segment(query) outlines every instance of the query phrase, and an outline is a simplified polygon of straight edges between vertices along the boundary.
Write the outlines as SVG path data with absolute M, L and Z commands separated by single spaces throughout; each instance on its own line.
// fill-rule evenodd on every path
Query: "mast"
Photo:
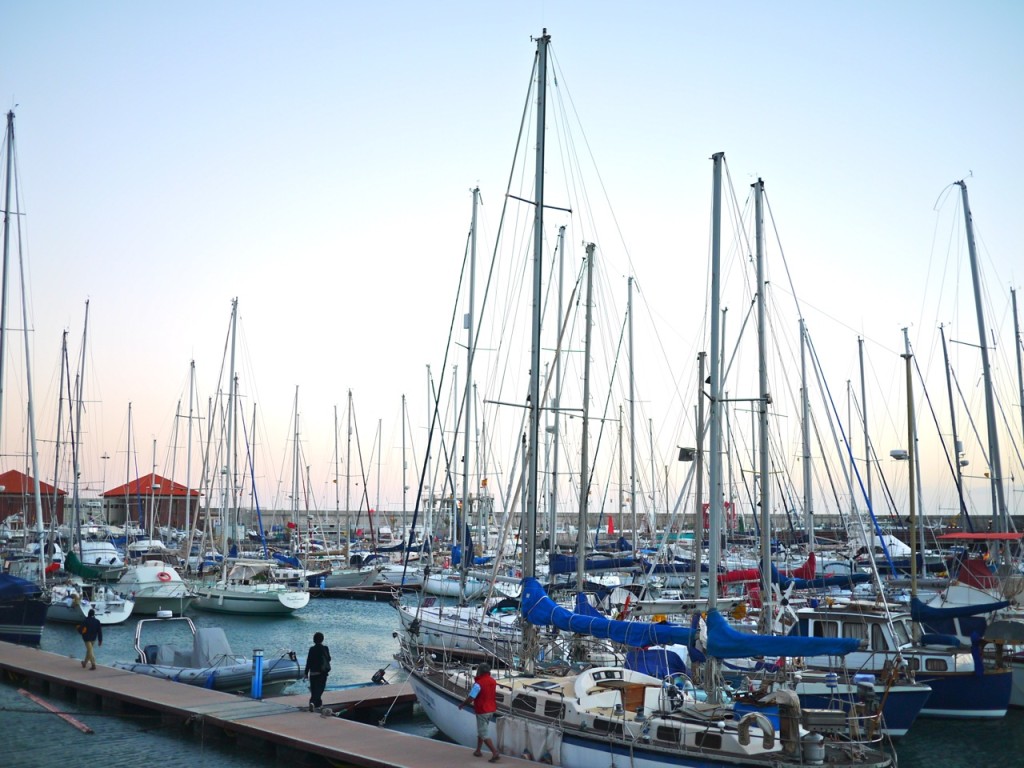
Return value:
M 1013 315 L 1015 347 L 1017 370 L 1019 401 L 1021 413 L 1021 435 L 1024 439 L 1024 368 L 1022 368 L 1022 340 L 1018 317 L 1016 290 L 1011 288 L 1012 309 Z
M 587 518 L 590 478 L 589 455 L 589 414 L 592 326 L 594 258 L 596 246 L 593 242 L 586 245 L 587 271 L 587 293 L 585 309 L 585 334 L 583 407 L 582 424 L 579 514 L 577 537 L 577 557 L 576 588 L 578 592 L 583 590 L 588 522 Z
M 765 292 L 766 288 L 765 271 L 763 203 L 764 184 L 760 177 L 754 185 L 755 209 L 757 291 L 759 393 L 758 397 L 760 482 L 761 558 L 762 577 L 764 588 L 762 595 L 762 614 L 765 632 L 769 634 L 774 623 L 771 571 L 771 490 L 768 427 L 768 407 L 771 402 L 771 396 L 768 390 L 767 363 L 767 333 Z
M 334 438 L 335 470 L 334 487 L 335 485 L 335 519 L 334 524 L 337 526 L 339 534 L 339 547 L 340 545 L 340 530 L 341 526 L 340 503 L 340 461 L 338 431 L 338 419 L 337 406 L 335 405 L 333 409 L 334 421 Z M 405 483 L 404 467 L 403 469 L 403 486 Z M 404 439 L 404 421 L 403 423 L 403 441 Z
M 238 297 L 232 299 L 232 308 L 230 326 L 229 390 L 227 408 L 226 457 L 225 472 L 227 487 L 227 492 L 225 508 L 221 513 L 221 529 L 222 547 L 221 553 L 225 560 L 225 566 L 222 580 L 226 580 L 227 576 L 226 560 L 228 553 L 228 538 L 229 514 L 232 514 L 236 504 L 233 468 L 233 453 L 235 422 L 235 403 L 236 395 L 235 362 Z
M 913 392 L 910 384 L 908 381 L 908 402 L 911 433 L 910 437 L 913 442 L 913 451 L 908 451 L 908 460 L 911 460 L 911 469 L 915 475 L 913 479 L 916 485 L 911 484 L 910 489 L 912 494 L 917 488 L 917 499 L 912 498 L 910 528 L 907 535 L 913 539 L 914 533 L 914 503 L 916 502 L 917 515 L 921 518 L 917 526 L 919 551 L 923 561 L 925 549 L 925 541 L 923 511 L 923 505 L 921 496 L 922 488 L 920 465 L 920 461 L 913 459 L 919 455 L 917 450 L 918 438 L 914 405 Z M 908 360 L 908 367 L 913 356 L 909 340 L 908 327 L 903 329 L 905 348 L 905 354 Z M 916 572 L 916 554 L 912 569 L 912 573 Z
M 962 180 L 955 183 L 961 187 L 961 191 L 971 270 L 983 371 L 983 379 L 986 409 L 991 481 L 993 492 L 993 530 L 1006 532 L 1008 528 L 1007 510 L 1004 493 L 1001 463 L 991 371 L 985 322 L 981 298 L 980 271 L 977 258 L 972 215 L 970 209 L 966 183 Z
M 803 486 L 805 523 L 808 539 L 808 552 L 815 552 L 814 513 L 811 462 L 809 393 L 807 382 L 807 362 L 806 357 L 807 333 L 805 321 L 801 318 L 799 323 L 800 327 L 801 373 L 802 440 L 803 460 Z
M 950 365 L 946 340 L 944 332 L 944 327 L 940 324 L 939 328 L 942 345 L 944 361 L 944 368 L 950 414 L 950 419 L 954 452 L 956 485 L 959 503 L 958 522 L 960 529 L 965 530 L 968 524 L 967 509 L 963 489 L 963 458 L 962 444 L 958 437 L 955 406 L 952 386 Z
M 633 361 L 634 355 L 634 346 L 632 296 L 633 279 L 631 275 L 627 281 L 627 304 L 629 363 L 629 427 L 630 449 L 630 502 L 633 552 L 637 553 L 639 546 L 637 532 L 636 483 L 637 472 L 636 465 L 636 438 L 635 407 L 635 386 Z
M 860 376 L 862 423 L 864 443 L 866 488 L 868 512 L 873 521 L 875 516 L 873 503 L 872 486 L 872 474 L 871 451 L 869 436 L 864 367 L 864 337 L 858 337 L 859 367 Z M 868 535 L 865 542 L 870 558 L 874 559 L 875 527 L 874 524 L 868 526 Z
M 463 412 L 464 442 L 463 440 L 462 527 L 459 538 L 463 542 L 460 575 L 460 596 L 464 596 L 469 566 L 475 553 L 470 551 L 470 541 L 467 533 L 471 516 L 470 475 L 472 394 L 473 368 L 475 352 L 475 295 L 478 217 L 478 208 L 480 200 L 480 191 L 478 186 L 472 190 L 472 214 L 470 240 L 470 268 L 468 298 L 468 310 L 465 316 L 464 323 L 467 333 L 467 366 L 464 393 Z
M 562 375 L 562 356 L 559 352 L 555 357 L 554 392 L 552 404 L 553 427 L 552 436 L 552 471 L 550 477 L 549 507 L 548 511 L 549 553 L 549 563 L 557 550 L 557 502 L 560 447 L 560 414 Z M 565 231 L 566 227 L 563 225 L 559 227 L 558 240 L 558 290 L 557 294 L 559 323 L 562 324 L 564 293 L 564 261 Z M 550 581 L 554 584 L 555 574 L 550 574 Z
M 191 544 L 191 526 L 192 522 L 191 513 L 192 504 L 191 485 L 192 439 L 192 422 L 194 415 L 194 390 L 195 362 L 191 359 L 190 364 L 189 389 L 189 409 L 187 438 L 186 461 L 185 515 L 184 520 L 185 524 L 186 540 Z M 185 556 L 187 561 L 191 554 L 190 544 Z
M 537 40 L 537 112 L 536 135 L 533 266 L 532 285 L 532 319 L 528 441 L 529 464 L 527 482 L 527 551 L 524 558 L 524 577 L 531 578 L 536 574 L 536 534 L 540 417 L 540 378 L 542 294 L 544 191 L 546 102 L 547 50 L 550 38 L 545 28 Z
M 5 187 L 4 222 L 2 264 L 2 282 L 0 282 L 0 434 L 2 434 L 3 399 L 6 363 L 7 300 L 8 294 L 9 256 L 11 222 L 10 218 L 12 207 L 11 200 L 12 174 L 14 143 L 14 114 L 12 110 L 7 113 L 7 128 L 6 135 L 7 141 Z
M 402 521 L 403 541 L 406 533 L 412 533 L 407 530 L 407 493 L 408 489 L 407 476 L 406 443 L 406 434 L 407 426 L 406 419 L 407 415 L 406 410 L 406 397 L 403 393 L 401 397 L 402 435 Z M 411 535 L 407 543 L 410 547 L 413 543 Z M 408 555 L 406 555 L 404 560 L 408 561 Z
M 909 529 L 908 534 L 911 550 L 910 566 L 911 580 L 911 599 L 916 598 L 918 573 L 917 568 L 917 544 L 915 534 L 915 497 L 916 493 L 915 482 L 916 448 L 916 431 L 914 421 L 914 406 L 911 367 L 912 356 L 909 350 L 901 356 L 905 359 L 907 396 L 907 421 L 908 459 L 910 463 L 908 475 L 909 491 Z M 915 621 L 912 624 L 916 642 L 919 631 L 919 623 Z
M 704 526 L 703 501 L 704 459 L 705 409 L 704 397 L 705 393 L 705 364 L 707 356 L 707 352 L 701 351 L 698 355 L 698 390 L 695 468 L 696 484 L 694 506 L 693 555 L 694 579 L 694 599 L 699 601 L 701 589 L 701 577 L 703 557 L 703 530 Z
M 346 468 L 346 518 L 345 527 L 346 557 L 351 561 L 351 537 L 352 533 L 351 520 L 351 505 L 350 501 L 351 493 L 351 450 L 353 433 L 352 426 L 352 392 L 350 388 L 347 392 L 347 445 Z
M 721 226 L 722 168 L 724 153 L 718 152 L 713 155 L 712 241 L 711 254 L 711 299 L 710 420 L 709 547 L 709 583 L 708 610 L 717 610 L 718 590 L 716 574 L 721 557 L 721 537 L 719 533 L 721 526 L 722 478 L 720 449 L 722 437 L 721 412 L 721 391 L 722 387 L 720 327 L 721 255 Z

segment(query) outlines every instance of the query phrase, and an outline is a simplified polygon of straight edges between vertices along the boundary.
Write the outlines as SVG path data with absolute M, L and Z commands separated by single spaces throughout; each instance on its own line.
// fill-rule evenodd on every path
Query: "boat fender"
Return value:
M 750 731 L 751 725 L 756 722 L 763 732 L 762 745 L 764 749 L 769 750 L 773 748 L 775 743 L 775 732 L 774 727 L 769 719 L 763 714 L 759 712 L 749 712 L 741 718 L 738 724 L 738 741 L 741 746 L 749 746 L 751 740 Z

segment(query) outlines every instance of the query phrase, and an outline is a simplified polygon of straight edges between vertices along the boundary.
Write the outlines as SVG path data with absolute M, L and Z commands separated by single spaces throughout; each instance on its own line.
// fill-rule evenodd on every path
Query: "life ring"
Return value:
M 171 573 L 164 571 L 160 571 L 157 575 L 158 580 L 162 582 L 167 582 L 171 580 Z

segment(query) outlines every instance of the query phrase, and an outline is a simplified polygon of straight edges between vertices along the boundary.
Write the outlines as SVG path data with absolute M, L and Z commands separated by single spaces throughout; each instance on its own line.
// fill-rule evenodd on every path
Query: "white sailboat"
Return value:
M 295 587 L 276 581 L 273 572 L 278 565 L 277 561 L 257 559 L 232 559 L 226 558 L 217 582 L 198 581 L 193 585 L 196 596 L 193 606 L 198 609 L 212 612 L 248 615 L 287 615 L 306 606 L 311 598 L 304 585 Z M 236 505 L 236 491 L 232 466 L 236 388 L 235 369 L 235 348 L 238 303 L 236 299 L 232 301 L 229 382 L 229 392 L 227 400 L 227 458 L 224 474 L 227 484 L 221 522 L 222 538 L 222 552 L 229 552 L 228 540 L 229 518 Z

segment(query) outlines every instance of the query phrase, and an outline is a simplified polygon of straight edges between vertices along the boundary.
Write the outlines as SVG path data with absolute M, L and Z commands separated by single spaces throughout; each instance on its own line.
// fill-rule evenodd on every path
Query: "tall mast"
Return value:
M 560 418 L 562 371 L 562 356 L 559 352 L 555 357 L 554 392 L 552 406 L 553 427 L 552 436 L 552 470 L 550 476 L 550 484 L 548 518 L 549 562 L 557 549 L 557 510 L 560 445 Z M 562 324 L 564 293 L 564 263 L 565 231 L 566 227 L 563 225 L 559 227 L 558 242 L 558 288 L 557 295 L 559 324 Z M 552 573 L 550 577 L 553 583 L 556 575 Z
M 472 190 L 472 218 L 470 238 L 470 267 L 468 301 L 468 310 L 465 316 L 464 324 L 467 331 L 467 365 L 463 407 L 463 438 L 462 528 L 458 539 L 462 541 L 462 567 L 460 571 L 460 595 L 464 595 L 468 569 L 474 555 L 469 549 L 469 540 L 466 533 L 471 515 L 470 476 L 472 393 L 472 381 L 475 350 L 475 297 L 478 208 L 480 200 L 480 191 L 478 186 Z
M 227 408 L 226 458 L 225 470 L 227 489 L 226 503 L 221 515 L 222 556 L 226 559 L 228 552 L 228 535 L 229 519 L 233 521 L 233 511 L 236 505 L 233 460 L 235 420 L 236 381 L 235 376 L 235 355 L 238 300 L 236 296 L 232 301 L 230 332 L 229 385 Z M 226 567 L 222 578 L 226 580 Z
M 916 493 L 915 480 L 916 450 L 916 434 L 911 367 L 912 356 L 909 350 L 909 342 L 907 342 L 907 352 L 901 356 L 905 359 L 906 374 L 908 435 L 908 458 L 910 465 L 908 474 L 909 492 L 909 529 L 908 534 L 911 550 L 910 566 L 911 582 L 911 597 L 916 599 L 918 574 L 917 565 L 917 544 L 915 534 L 915 523 Z M 919 622 L 912 622 L 916 641 L 919 630 Z
M 352 532 L 351 523 L 351 505 L 350 501 L 351 493 L 351 450 L 353 433 L 352 424 L 352 392 L 350 388 L 347 392 L 347 445 L 346 468 L 346 521 L 345 525 L 346 545 L 346 556 L 351 559 L 350 545 Z
M 340 543 L 341 515 L 340 514 L 340 461 L 338 431 L 338 415 L 336 404 L 333 409 L 334 419 L 334 443 L 335 465 L 335 476 L 334 480 L 335 492 L 335 521 L 338 531 L 339 547 Z M 403 486 L 405 483 L 404 468 L 403 470 Z
M 708 606 L 709 610 L 717 609 L 718 593 L 716 573 L 721 557 L 721 508 L 722 496 L 721 447 L 722 434 L 721 415 L 721 392 L 722 388 L 720 327 L 721 255 L 721 225 L 722 169 L 724 153 L 713 154 L 712 244 L 711 251 L 711 298 L 710 421 L 709 546 L 709 585 Z
M 867 409 L 864 364 L 864 341 L 863 337 L 858 337 L 859 366 L 860 378 L 862 423 L 864 442 L 865 475 L 868 512 L 873 522 L 875 514 L 873 505 L 871 448 L 869 438 L 868 415 Z M 875 526 L 873 524 L 868 526 L 869 533 L 865 544 L 868 549 L 869 557 L 874 558 Z
M 533 577 L 536 572 L 536 533 L 540 420 L 541 410 L 540 396 L 542 287 L 544 201 L 545 135 L 546 111 L 547 48 L 550 38 L 545 28 L 537 41 L 537 113 L 536 134 L 533 271 L 532 288 L 532 318 L 528 449 L 529 463 L 527 482 L 527 549 L 524 560 L 524 577 Z
M 3 246 L 2 261 L 2 283 L 0 283 L 0 427 L 2 429 L 3 399 L 6 363 L 6 346 L 8 282 L 9 266 L 9 252 L 11 221 L 10 217 L 12 208 L 11 197 L 14 142 L 14 111 L 8 111 L 7 118 L 6 145 L 7 143 L 6 162 Z
M 589 451 L 589 416 L 593 293 L 593 280 L 595 245 L 589 242 L 586 247 L 587 261 L 587 291 L 585 311 L 584 379 L 582 427 L 579 514 L 577 537 L 577 557 L 576 590 L 582 591 L 584 578 L 588 524 L 587 519 L 588 503 L 588 494 L 590 482 Z
M 1021 415 L 1021 435 L 1024 439 L 1024 368 L 1022 368 L 1022 340 L 1018 317 L 1016 290 L 1011 288 L 1011 293 L 1014 329 L 1014 336 L 1017 370 L 1019 399 Z
M 758 394 L 760 483 L 761 557 L 762 578 L 764 586 L 762 594 L 762 613 L 766 633 L 770 633 L 773 623 L 771 568 L 771 493 L 770 462 L 768 430 L 768 408 L 771 398 L 768 388 L 767 363 L 767 334 L 765 293 L 766 289 L 765 269 L 763 204 L 764 184 L 760 177 L 754 185 L 755 209 L 757 291 L 759 396 Z
M 923 520 L 922 486 L 920 464 L 918 449 L 918 439 L 912 385 L 908 380 L 908 400 L 910 427 L 911 431 L 909 437 L 913 442 L 913 451 L 908 450 L 908 456 L 914 476 L 913 480 L 916 485 L 912 483 L 910 487 L 912 494 L 916 486 L 917 499 L 911 499 L 911 527 L 908 533 L 909 537 L 914 537 L 914 502 L 919 518 L 917 527 L 918 537 L 918 549 L 923 559 L 925 550 L 925 538 Z M 903 329 L 905 348 L 905 352 L 908 367 L 913 356 L 909 339 L 908 327 Z M 914 569 L 916 569 L 916 555 L 915 557 Z
M 980 272 L 977 258 L 972 215 L 970 209 L 967 188 L 963 180 L 955 182 L 961 187 L 961 191 L 971 270 L 983 371 L 983 379 L 986 409 L 991 481 L 993 492 L 993 531 L 1008 531 L 1007 510 L 1004 493 L 994 397 L 988 348 L 987 334 L 981 297 Z
M 184 518 L 186 537 L 186 541 L 191 542 L 191 528 L 192 522 L 191 511 L 192 507 L 191 484 L 192 438 L 192 422 L 194 415 L 194 391 L 195 361 L 190 360 L 189 397 L 188 425 L 187 436 L 186 463 L 185 512 Z M 185 556 L 187 560 L 191 553 L 190 545 Z
M 814 514 L 811 461 L 809 393 L 807 382 L 807 362 L 806 357 L 807 335 L 805 322 L 802 317 L 799 322 L 800 330 L 801 370 L 802 441 L 803 461 L 803 487 L 805 522 L 805 527 L 808 538 L 808 551 L 812 553 L 815 549 Z
M 951 425 L 956 484 L 959 504 L 958 525 L 964 531 L 968 524 L 967 509 L 963 490 L 962 457 L 962 445 L 958 435 L 956 417 L 951 377 L 951 371 L 946 340 L 944 332 L 944 326 L 939 327 L 944 359 L 944 366 Z
M 402 521 L 403 541 L 407 532 L 407 494 L 408 490 L 407 473 L 406 446 L 406 433 L 407 429 L 406 416 L 406 397 L 403 393 L 401 397 L 402 435 Z M 410 537 L 407 543 L 410 545 L 413 543 Z M 406 555 L 406 561 L 409 555 Z
M 634 354 L 632 297 L 633 279 L 631 275 L 627 281 L 627 308 L 628 330 L 629 365 L 629 427 L 630 449 L 630 501 L 632 536 L 633 549 L 634 553 L 638 551 L 639 547 L 637 535 L 636 479 L 637 475 L 636 466 L 636 448 L 635 399 L 635 386 L 633 360 Z
M 695 486 L 693 544 L 694 600 L 700 600 L 703 554 L 703 542 L 704 516 L 703 511 L 704 485 L 704 461 L 705 405 L 704 398 L 705 374 L 706 352 L 702 351 L 698 353 L 698 397 L 696 421 L 697 422 L 695 463 Z

